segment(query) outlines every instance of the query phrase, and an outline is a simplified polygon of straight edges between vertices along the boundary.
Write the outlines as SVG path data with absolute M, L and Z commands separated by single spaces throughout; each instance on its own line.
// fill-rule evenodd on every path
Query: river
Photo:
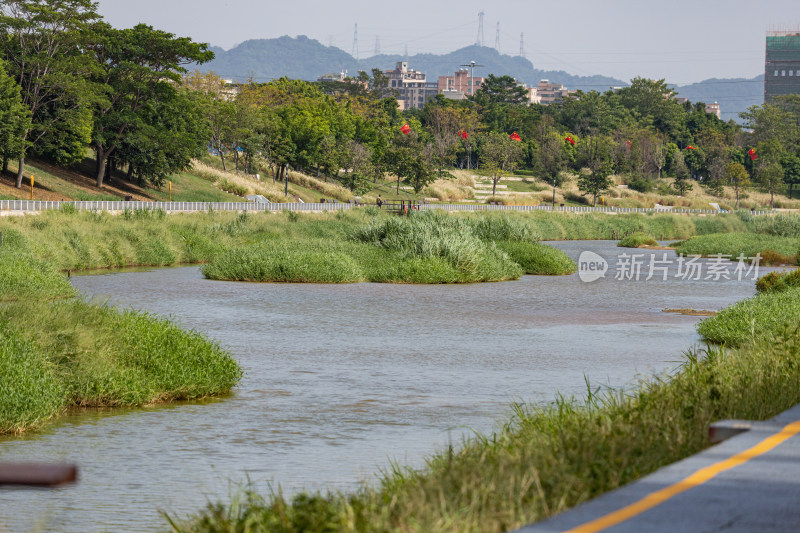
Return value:
M 665 308 L 718 309 L 754 293 L 753 280 L 679 280 L 673 252 L 652 252 L 671 261 L 668 279 L 634 280 L 614 280 L 619 254 L 644 252 L 618 249 L 612 241 L 553 243 L 574 257 L 589 249 L 610 261 L 606 278 L 584 284 L 577 275 L 556 277 L 526 276 L 514 282 L 452 286 L 258 284 L 215 282 L 203 279 L 197 266 L 73 277 L 73 284 L 89 299 L 174 317 L 185 327 L 199 330 L 232 352 L 246 372 L 231 398 L 140 409 L 75 411 L 33 434 L 0 440 L 0 461 L 68 461 L 80 465 L 80 483 L 53 490 L 0 489 L 0 531 L 149 531 L 166 528 L 160 509 L 180 518 L 199 510 L 209 501 L 225 500 L 247 478 L 263 493 L 278 485 L 286 494 L 300 490 L 350 489 L 393 461 L 420 467 L 426 455 L 475 431 L 487 432 L 509 416 L 511 401 L 548 402 L 560 394 L 584 396 L 587 384 L 616 387 L 633 384 L 640 376 L 673 371 L 683 352 L 701 341 L 694 329 L 699 318 L 661 312 Z

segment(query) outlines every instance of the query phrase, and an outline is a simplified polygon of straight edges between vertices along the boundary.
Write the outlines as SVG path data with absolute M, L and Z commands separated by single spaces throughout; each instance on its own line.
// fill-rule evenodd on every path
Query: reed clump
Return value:
M 636 232 L 627 236 L 620 240 L 617 245 L 618 247 L 637 248 L 644 246 L 655 246 L 659 243 L 650 235 L 642 232 Z

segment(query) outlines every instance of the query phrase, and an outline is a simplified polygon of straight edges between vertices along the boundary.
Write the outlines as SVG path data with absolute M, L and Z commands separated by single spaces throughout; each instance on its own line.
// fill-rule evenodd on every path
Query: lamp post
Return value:
M 470 92 L 471 96 L 474 96 L 474 67 L 483 67 L 483 65 L 478 64 L 474 61 L 470 61 L 470 64 L 463 64 L 459 66 L 466 67 L 470 67 L 470 80 L 471 90 Z

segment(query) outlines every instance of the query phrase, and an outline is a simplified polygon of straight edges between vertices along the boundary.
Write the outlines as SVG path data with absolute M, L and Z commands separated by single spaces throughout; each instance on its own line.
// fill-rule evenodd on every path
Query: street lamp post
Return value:
M 466 67 L 470 67 L 470 80 L 471 90 L 470 92 L 471 96 L 474 96 L 474 67 L 483 67 L 483 65 L 478 64 L 474 61 L 472 61 L 468 64 L 463 64 L 459 66 Z

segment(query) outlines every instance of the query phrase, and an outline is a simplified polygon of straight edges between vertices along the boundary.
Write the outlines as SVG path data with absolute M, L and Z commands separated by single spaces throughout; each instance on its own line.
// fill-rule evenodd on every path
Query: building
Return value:
M 546 79 L 540 81 L 537 87 L 537 96 L 541 105 L 548 105 L 552 103 L 559 102 L 571 95 L 576 93 L 576 90 L 569 90 L 562 84 L 551 83 Z
M 486 78 L 482 77 L 471 77 L 469 69 L 463 68 L 457 71 L 451 76 L 439 76 L 438 81 L 438 92 L 447 98 L 459 100 L 464 99 L 478 90 Z
M 421 108 L 440 91 L 437 83 L 427 82 L 425 74 L 408 68 L 408 62 L 397 62 L 394 70 L 385 71 L 389 81 L 389 87 L 398 92 L 398 102 L 400 110 L 415 108 Z
M 708 113 L 716 115 L 718 119 L 721 119 L 721 107 L 719 103 L 717 102 L 712 103 L 714 104 L 707 104 L 705 105 L 705 109 L 706 113 Z
M 800 94 L 800 29 L 793 31 L 771 31 L 767 33 L 766 42 L 766 52 L 764 86 L 765 103 L 769 103 L 771 99 L 777 96 L 791 94 Z

